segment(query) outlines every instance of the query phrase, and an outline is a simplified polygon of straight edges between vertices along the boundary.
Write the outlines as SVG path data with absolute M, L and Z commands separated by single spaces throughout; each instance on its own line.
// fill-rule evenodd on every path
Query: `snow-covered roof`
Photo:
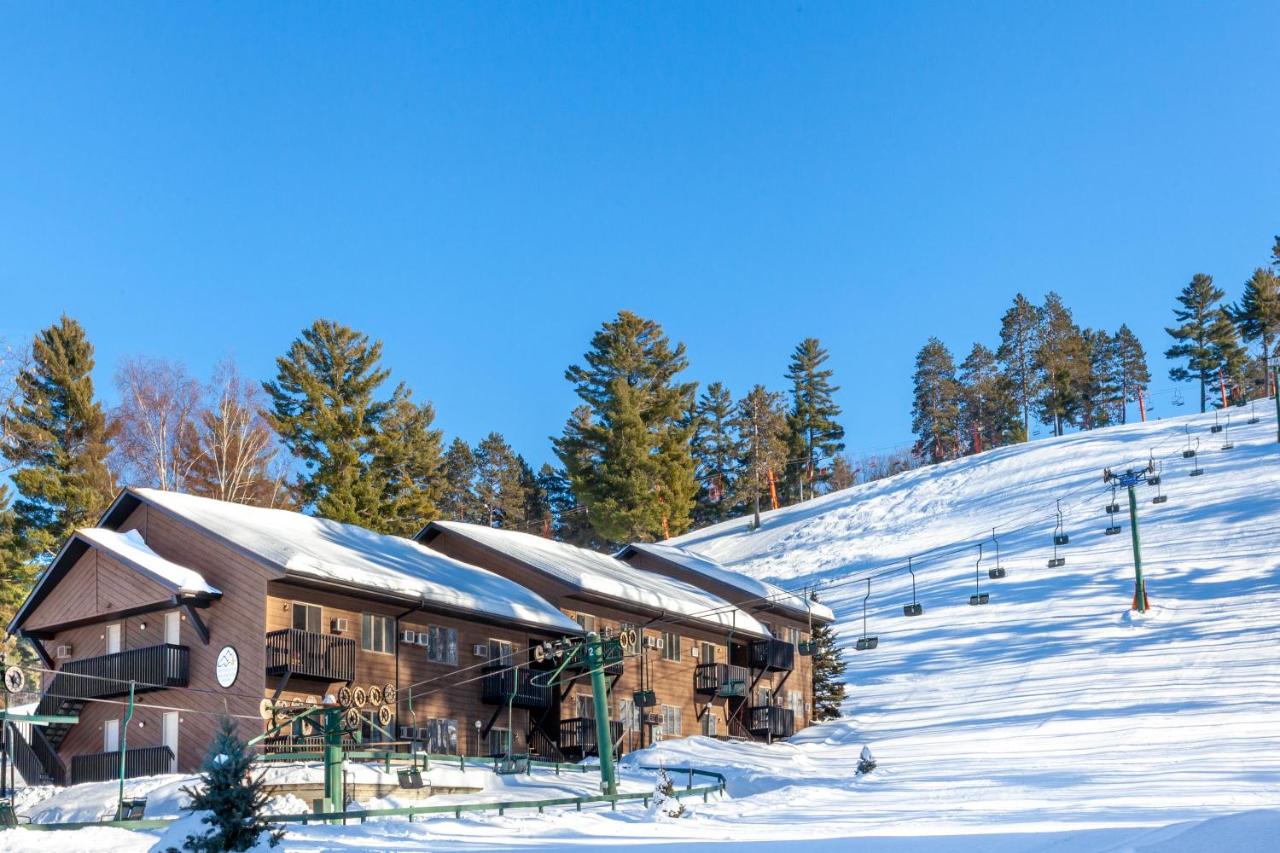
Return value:
M 768 630 L 754 617 L 722 598 L 683 581 L 640 570 L 608 555 L 527 533 L 452 521 L 435 521 L 429 526 L 456 533 L 510 557 L 583 591 L 720 626 L 732 627 L 734 631 L 764 637 L 770 636 Z
M 743 602 L 744 606 L 771 604 L 827 621 L 834 621 L 834 613 L 825 605 L 775 585 L 726 568 L 716 561 L 679 546 L 657 543 L 635 543 L 622 550 L 624 554 L 628 549 L 642 552 L 673 563 L 689 571 L 738 590 L 750 596 L 752 600 Z
M 142 500 L 186 520 L 283 571 L 288 576 L 340 584 L 405 597 L 419 598 L 442 606 L 577 634 L 581 628 L 539 595 L 497 574 L 446 556 L 406 538 L 377 533 L 358 526 L 313 517 L 290 511 L 249 506 L 172 492 L 141 488 L 130 490 Z
M 102 528 L 85 528 L 77 531 L 77 535 L 104 551 L 181 593 L 194 594 L 220 595 L 220 591 L 207 583 L 198 572 L 163 558 L 151 549 L 135 529 L 123 533 Z

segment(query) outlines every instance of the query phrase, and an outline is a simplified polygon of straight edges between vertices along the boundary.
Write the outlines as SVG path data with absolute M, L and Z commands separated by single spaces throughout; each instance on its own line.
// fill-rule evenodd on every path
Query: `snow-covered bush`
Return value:
M 650 807 L 650 815 L 672 818 L 683 817 L 686 813 L 685 807 L 675 795 L 675 789 L 673 781 L 664 769 L 660 769 L 655 786 L 652 805 Z

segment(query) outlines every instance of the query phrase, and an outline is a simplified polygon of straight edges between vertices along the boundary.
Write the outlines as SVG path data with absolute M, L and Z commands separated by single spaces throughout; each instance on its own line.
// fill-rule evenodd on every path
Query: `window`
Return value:
M 718 722 L 718 718 L 708 710 L 702 719 L 702 735 L 709 737 L 713 737 L 717 736 Z
M 428 639 L 427 656 L 429 661 L 454 665 L 458 664 L 457 643 L 457 631 L 451 628 L 436 626 L 428 626 Z
M 793 645 L 797 645 L 800 641 L 800 633 L 798 629 L 792 627 L 784 628 L 784 636 L 787 642 L 791 643 Z
M 595 719 L 595 709 L 593 695 L 580 693 L 575 696 L 576 709 L 578 718 L 591 719 Z
M 790 690 L 787 693 L 787 706 L 793 713 L 797 721 L 803 719 L 804 713 L 804 704 L 802 691 Z
M 292 606 L 293 616 L 293 628 L 314 633 L 322 633 L 322 612 L 320 606 L 293 602 Z
M 583 613 L 579 613 L 575 615 L 575 619 L 584 630 L 588 632 L 593 632 L 597 631 L 597 620 L 595 616 Z
M 426 727 L 426 747 L 429 752 L 444 754 L 457 754 L 458 750 L 458 724 L 456 720 L 450 719 L 428 719 Z
M 771 704 L 771 690 L 765 687 L 757 688 L 756 705 L 761 706 L 765 706 Z
M 618 705 L 618 713 L 622 726 L 624 732 L 634 732 L 639 730 L 639 715 L 633 699 L 620 699 Z
M 383 653 L 394 653 L 395 647 L 395 621 L 392 617 L 368 613 L 362 613 L 361 650 Z
M 700 647 L 699 662 L 703 664 L 709 664 L 716 662 L 716 647 L 713 643 L 701 642 Z
M 669 661 L 678 661 L 681 659 L 680 650 L 680 645 L 681 639 L 679 635 L 671 632 L 664 631 L 662 635 L 663 640 L 662 659 Z
M 488 657 L 491 662 L 505 664 L 510 664 L 513 660 L 513 645 L 511 642 L 490 638 L 488 641 Z
M 661 711 L 662 717 L 661 732 L 655 732 L 655 737 L 670 738 L 680 737 L 682 733 L 681 708 L 677 706 L 667 705 L 661 705 Z

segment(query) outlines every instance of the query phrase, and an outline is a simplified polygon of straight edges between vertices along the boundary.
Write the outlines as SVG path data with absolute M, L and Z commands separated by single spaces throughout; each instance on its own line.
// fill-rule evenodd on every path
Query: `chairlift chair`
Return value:
M 1113 515 L 1119 512 L 1119 505 L 1117 501 L 1117 490 L 1115 485 L 1112 485 L 1112 499 L 1110 503 L 1106 505 L 1105 510 L 1107 514 Z
M 1251 425 L 1259 423 L 1259 419 L 1256 413 L 1256 401 L 1250 401 L 1251 416 L 1247 423 Z
M 1001 566 L 999 546 L 995 528 L 993 528 L 992 540 L 995 544 L 996 552 L 996 566 L 988 570 L 988 575 L 989 579 L 1001 579 L 1006 577 L 1006 570 Z
M 867 602 L 871 593 L 871 578 L 867 577 L 867 592 L 863 600 L 863 631 L 862 636 L 858 638 L 855 644 L 855 650 L 860 651 L 872 650 L 878 647 L 878 637 L 867 635 Z
M 909 557 L 908 564 L 908 569 L 911 574 L 912 580 L 912 603 L 903 606 L 903 615 L 909 617 L 919 616 L 923 614 L 923 607 L 918 601 L 916 591 L 916 580 L 912 564 L 912 558 Z
M 1225 451 L 1232 450 L 1235 444 L 1231 441 L 1229 432 L 1230 420 L 1230 414 L 1228 414 L 1227 419 L 1226 426 L 1224 430 L 1224 442 L 1221 449 Z
M 1168 496 L 1163 494 L 1160 485 L 1162 476 L 1158 473 L 1153 476 L 1148 478 L 1148 483 L 1153 484 L 1157 487 L 1157 494 L 1152 500 L 1152 504 L 1163 504 L 1167 502 Z M 1161 461 L 1158 465 L 1158 470 L 1162 471 L 1163 464 Z
M 975 594 L 971 595 L 969 601 L 970 606 L 983 605 L 989 603 L 989 594 L 981 592 L 980 587 L 980 566 L 982 559 L 983 544 L 979 542 L 978 549 L 978 558 L 975 567 Z
M 1193 464 L 1193 470 L 1189 472 L 1189 476 L 1194 477 L 1200 476 L 1204 473 L 1204 469 L 1200 468 L 1198 462 L 1198 458 L 1196 458 Z M 1198 451 L 1199 441 L 1197 437 L 1196 442 L 1196 447 Z M 1194 459 L 1196 451 L 1192 451 L 1193 457 Z
M 1156 463 L 1153 452 L 1149 454 L 1149 463 L 1148 468 L 1149 474 L 1146 480 L 1147 485 L 1152 486 L 1159 486 L 1161 482 L 1161 477 L 1163 462 Z
M 1187 437 L 1187 447 L 1182 452 L 1183 458 L 1194 458 L 1196 455 L 1196 449 L 1191 446 L 1191 438 L 1189 425 L 1185 426 Z M 1198 439 L 1197 441 L 1197 448 L 1198 446 Z
M 1056 519 L 1055 530 L 1053 538 L 1054 551 L 1054 555 L 1048 562 L 1048 568 L 1062 567 L 1065 563 L 1065 557 L 1058 556 L 1058 546 L 1068 544 L 1069 538 L 1063 529 L 1063 518 L 1060 506 L 1060 499 L 1056 503 Z
M 1211 433 L 1219 433 L 1223 431 L 1223 425 L 1219 421 L 1219 415 L 1218 410 L 1214 410 L 1215 418 L 1215 423 L 1210 428 Z

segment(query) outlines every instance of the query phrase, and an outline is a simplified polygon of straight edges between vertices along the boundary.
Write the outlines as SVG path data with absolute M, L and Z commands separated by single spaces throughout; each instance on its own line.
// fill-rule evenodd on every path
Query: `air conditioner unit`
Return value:
M 398 737 L 403 740 L 413 740 L 415 733 L 414 727 L 405 725 L 398 726 Z
M 476 657 L 489 657 L 489 650 L 487 644 L 473 644 L 472 654 Z
M 416 636 L 416 644 L 424 647 L 429 645 L 429 632 L 418 632 Z
M 402 631 L 401 642 L 408 644 L 414 644 L 417 636 L 414 630 L 406 629 Z
M 71 644 L 62 644 L 55 647 L 55 658 L 61 660 L 71 658 L 73 654 L 73 648 Z
M 331 620 L 331 632 L 335 634 L 341 634 L 346 633 L 349 629 L 349 621 L 345 618 L 335 618 Z
M 417 730 L 417 739 L 421 741 L 430 741 L 430 729 L 426 727 L 419 727 Z
M 645 636 L 643 642 L 644 648 L 657 648 L 658 638 L 650 636 Z

